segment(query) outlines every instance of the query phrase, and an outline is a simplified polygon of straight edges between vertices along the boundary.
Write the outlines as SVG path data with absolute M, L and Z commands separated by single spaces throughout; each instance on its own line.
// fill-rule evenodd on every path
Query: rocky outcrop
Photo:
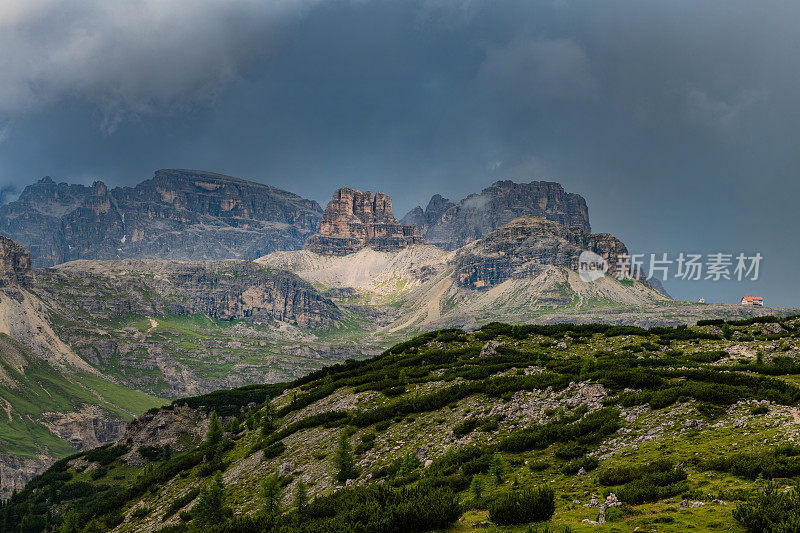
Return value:
M 18 286 L 23 287 L 27 287 L 31 285 L 33 281 L 32 261 L 31 255 L 27 250 L 10 239 L 0 235 L 0 287 Z
M 521 216 L 535 216 L 559 223 L 567 227 L 576 227 L 587 233 L 591 232 L 586 201 L 581 196 L 565 192 L 561 185 L 555 182 L 533 181 L 529 183 L 517 183 L 508 180 L 495 182 L 479 194 L 473 194 L 456 204 L 438 195 L 432 197 L 426 209 L 417 206 L 400 221 L 404 224 L 416 224 L 427 243 L 436 245 L 448 250 L 453 250 L 488 235 L 493 231 Z
M 26 457 L 4 453 L 0 453 L 0 500 L 8 498 L 13 491 L 18 491 L 22 490 L 29 480 L 38 474 L 42 472 L 56 460 L 48 456 L 44 455 L 40 457 Z
M 423 242 L 415 226 L 398 223 L 392 212 L 391 198 L 386 194 L 378 192 L 373 196 L 371 191 L 364 192 L 348 188 L 341 188 L 335 192 L 333 198 L 326 207 L 318 233 L 307 240 L 305 248 L 316 253 L 331 255 L 344 255 L 369 247 L 381 251 L 396 251 L 409 245 Z
M 300 249 L 308 236 L 315 232 L 322 215 L 321 207 L 315 202 L 273 187 L 215 173 L 187 170 L 158 170 L 153 177 L 132 188 L 122 187 L 110 189 L 100 181 L 89 187 L 55 182 L 48 177 L 26 188 L 17 200 L 0 207 L 0 232 L 12 238 L 30 250 L 36 266 L 50 266 L 77 259 L 155 258 L 185 260 L 254 259 L 272 251 Z
M 209 317 L 227 320 L 248 318 L 257 323 L 267 323 L 273 319 L 306 327 L 316 327 L 328 325 L 341 318 L 341 313 L 333 302 L 323 296 L 307 282 L 290 272 L 265 268 L 255 263 L 242 261 L 176 262 L 149 260 L 122 260 L 113 262 L 89 261 L 72 262 L 40 273 L 43 282 L 37 291 L 49 301 L 61 301 L 66 308 L 73 302 L 99 316 L 110 311 L 114 315 L 138 314 L 148 316 L 168 314 L 183 315 L 201 313 Z M 69 290 L 69 281 L 78 277 L 84 280 L 80 290 Z M 105 295 L 110 293 L 118 296 L 110 301 Z
M 578 227 L 566 227 L 558 223 L 534 217 L 520 217 L 492 233 L 488 236 L 458 250 L 450 263 L 455 271 L 454 277 L 458 285 L 478 289 L 487 288 L 501 283 L 509 279 L 519 279 L 535 277 L 541 273 L 549 266 L 563 267 L 572 270 L 578 270 L 580 253 L 586 250 L 596 253 L 608 262 L 610 273 L 616 272 L 618 256 L 629 253 L 624 244 L 612 235 L 604 233 L 586 233 Z
M 60 438 L 66 441 L 79 452 L 117 441 L 123 435 L 125 428 L 125 422 L 118 419 L 111 419 L 97 406 L 90 406 L 86 405 L 79 411 L 62 413 L 58 412 L 49 412 L 43 413 L 43 425 Z
M 167 407 L 145 413 L 128 424 L 121 441 L 131 447 L 130 451 L 124 456 L 124 460 L 130 465 L 140 465 L 148 462 L 138 451 L 139 447 L 146 446 L 169 447 L 174 451 L 178 451 L 190 446 L 198 444 L 206 435 L 210 422 L 210 417 L 205 411 L 191 408 L 185 405 L 175 404 Z

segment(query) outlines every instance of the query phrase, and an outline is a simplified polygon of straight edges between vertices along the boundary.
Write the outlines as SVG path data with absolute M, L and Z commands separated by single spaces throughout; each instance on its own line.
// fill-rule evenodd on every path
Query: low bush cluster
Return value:
M 204 533 L 286 533 L 290 532 L 307 533 L 350 533 L 356 531 L 375 533 L 414 533 L 447 528 L 457 521 L 463 511 L 455 494 L 447 488 L 425 487 L 410 489 L 394 489 L 379 485 L 346 488 L 327 496 L 317 498 L 305 506 L 301 514 L 296 511 L 277 516 L 268 513 L 240 516 L 217 525 L 198 530 L 186 526 L 172 527 L 168 532 L 200 531 Z
M 489 506 L 489 515 L 492 522 L 499 525 L 510 525 L 546 521 L 555 513 L 555 502 L 553 489 L 546 486 L 541 488 L 515 490 L 501 494 L 494 499 Z
M 800 475 L 800 447 L 789 444 L 764 451 L 756 452 L 745 452 L 719 456 L 706 462 L 703 466 L 707 469 L 728 472 L 734 475 L 750 479 L 755 479 L 761 476 L 768 479 L 777 478 L 789 478 Z
M 749 499 L 737 505 L 733 512 L 733 517 L 745 527 L 748 532 L 755 533 L 786 533 L 800 531 L 800 495 L 796 488 L 787 492 L 779 491 L 774 484 L 769 483 L 761 490 L 755 491 Z
M 671 461 L 665 460 L 658 460 L 647 464 L 629 465 L 609 468 L 603 471 L 598 475 L 598 479 L 601 484 L 607 486 L 618 486 L 613 490 L 620 501 L 633 505 L 649 502 L 653 502 L 685 492 L 687 488 L 684 482 L 687 477 L 686 471 L 673 465 Z

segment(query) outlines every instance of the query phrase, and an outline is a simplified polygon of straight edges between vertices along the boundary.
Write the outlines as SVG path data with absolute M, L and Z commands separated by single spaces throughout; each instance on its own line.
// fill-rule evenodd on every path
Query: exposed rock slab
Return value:
M 0 235 L 0 287 L 16 286 L 27 287 L 31 285 L 33 281 L 32 260 L 31 254 L 26 249 L 10 239 Z
M 4 453 L 0 453 L 0 499 L 4 499 L 10 496 L 13 491 L 18 491 L 22 490 L 29 480 L 49 467 L 54 461 L 54 459 L 45 455 L 38 457 L 25 457 Z
M 55 412 L 44 413 L 45 418 L 43 424 L 61 439 L 66 441 L 77 450 L 81 451 L 117 441 L 122 436 L 125 429 L 125 422 L 118 419 L 112 419 L 97 406 L 85 406 L 81 411 L 63 413 Z

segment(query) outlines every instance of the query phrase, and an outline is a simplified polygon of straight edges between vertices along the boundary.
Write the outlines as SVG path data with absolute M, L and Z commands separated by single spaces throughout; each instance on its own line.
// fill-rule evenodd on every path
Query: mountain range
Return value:
M 46 267 L 78 259 L 152 258 L 179 260 L 254 259 L 271 251 L 300 248 L 310 234 L 314 233 L 323 215 L 318 203 L 285 191 L 253 182 L 208 172 L 179 170 L 158 170 L 152 178 L 132 187 L 109 188 L 99 180 L 90 187 L 56 182 L 47 177 L 25 188 L 17 200 L 0 207 L 0 232 L 30 249 L 36 266 Z
M 0 207 L 0 233 L 18 242 L 31 252 L 35 266 L 46 267 L 78 259 L 121 259 L 125 258 L 178 260 L 255 259 L 273 251 L 300 249 L 323 221 L 324 214 L 318 203 L 289 192 L 242 179 L 204 171 L 164 169 L 134 187 L 109 188 L 100 180 L 89 186 L 54 182 L 49 176 L 25 188 L 18 199 Z M 483 237 L 519 216 L 536 216 L 591 232 L 586 201 L 578 194 L 566 193 L 558 183 L 537 181 L 521 184 L 508 181 L 498 181 L 478 194 L 470 195 L 456 204 L 436 194 L 424 212 L 417 206 L 398 223 L 392 214 L 391 197 L 379 192 L 373 201 L 371 192 L 363 193 L 345 188 L 346 202 L 361 202 L 354 210 L 363 213 L 382 203 L 373 213 L 384 227 L 390 218 L 396 232 L 400 227 L 416 225 L 425 242 L 451 250 Z M 420 237 L 407 243 L 423 242 Z

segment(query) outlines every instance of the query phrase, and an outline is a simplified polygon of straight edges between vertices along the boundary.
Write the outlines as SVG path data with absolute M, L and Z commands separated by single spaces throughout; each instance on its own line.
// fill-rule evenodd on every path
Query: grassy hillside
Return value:
M 75 370 L 56 369 L 9 336 L 0 333 L 0 379 L 3 388 L 2 401 L 3 414 L 0 418 L 0 442 L 3 452 L 23 457 L 35 458 L 41 456 L 62 457 L 74 452 L 74 448 L 58 437 L 43 424 L 47 414 L 54 413 L 60 414 L 77 412 L 89 405 L 96 406 L 108 419 L 127 420 L 152 407 L 161 403 L 157 398 L 133 391 L 92 374 Z
M 248 387 L 180 400 L 135 422 L 129 441 L 64 458 L 2 506 L 0 531 L 298 531 L 492 531 L 688 531 L 770 531 L 770 523 L 798 516 L 800 504 L 793 492 L 782 493 L 800 473 L 800 410 L 800 318 L 761 317 L 742 321 L 710 321 L 694 327 L 660 328 L 596 325 L 515 326 L 493 323 L 473 332 L 443 329 L 408 340 L 367 361 L 351 361 L 323 369 L 289 383 Z

